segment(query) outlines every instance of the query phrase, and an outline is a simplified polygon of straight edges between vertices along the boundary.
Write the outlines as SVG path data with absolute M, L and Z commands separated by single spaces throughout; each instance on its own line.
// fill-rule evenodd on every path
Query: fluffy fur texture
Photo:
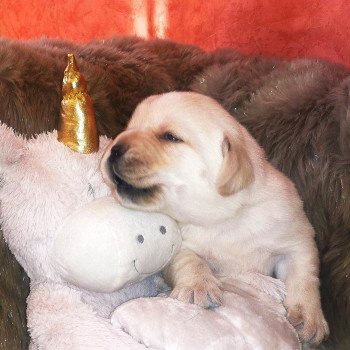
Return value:
M 166 62 L 166 69 L 170 71 L 161 86 L 167 85 L 168 79 L 173 80 L 168 89 L 178 88 L 177 82 L 182 81 L 181 88 L 194 90 L 212 96 L 224 105 L 251 133 L 263 147 L 272 163 L 294 181 L 303 200 L 306 212 L 316 231 L 316 240 L 319 248 L 321 261 L 321 287 L 323 307 L 331 329 L 330 338 L 326 345 L 331 349 L 348 349 L 350 345 L 350 260 L 348 254 L 350 248 L 349 157 L 349 69 L 317 60 L 306 60 L 288 61 L 246 56 L 229 49 L 208 53 L 191 46 L 173 44 L 166 41 L 145 41 L 133 38 L 118 38 L 111 40 L 89 43 L 87 47 L 101 47 L 110 52 L 125 52 L 120 57 L 124 64 L 122 78 L 123 84 L 117 85 L 118 89 L 111 90 L 117 83 L 113 82 L 105 61 L 98 58 L 99 52 L 90 52 L 90 64 L 83 63 L 83 59 L 77 56 L 79 65 L 91 81 L 90 88 L 98 115 L 100 131 L 113 138 L 126 124 L 135 106 L 145 95 L 137 83 L 129 86 L 123 76 L 134 77 L 134 72 L 125 68 L 130 52 L 137 50 L 142 65 L 143 55 L 151 55 L 146 47 L 151 47 L 154 55 L 161 55 L 160 69 Z M 66 61 L 65 53 L 72 48 L 84 50 L 85 46 L 55 40 L 13 41 L 2 39 L 0 47 L 0 119 L 26 136 L 52 129 L 56 126 L 58 118 L 62 76 Z M 149 81 L 149 94 L 169 91 L 159 89 L 160 81 Z M 125 114 L 120 112 L 125 102 L 130 103 Z M 193 74 L 198 76 L 191 86 L 186 85 L 194 78 Z M 112 95 L 118 96 L 114 99 L 116 106 L 112 105 Z M 107 75 L 100 75 L 101 69 L 107 71 Z M 113 41 L 115 49 L 108 48 Z M 169 50 L 161 50 L 164 44 Z M 132 102 L 127 101 L 127 96 L 132 98 Z M 13 314 L 17 314 L 17 309 L 12 309 Z M 136 86 L 136 91 L 128 91 Z M 15 339 L 12 335 L 7 339 Z
M 165 213 L 180 222 L 183 241 L 183 248 L 174 258 L 165 275 L 173 288 L 172 296 L 183 301 L 192 302 L 205 307 L 221 303 L 220 277 L 236 277 L 245 272 L 256 272 L 268 275 L 274 274 L 285 282 L 287 290 L 285 303 L 290 321 L 299 331 L 301 337 L 304 341 L 319 344 L 328 333 L 328 327 L 321 310 L 318 275 L 318 255 L 314 239 L 314 231 L 303 211 L 302 204 L 292 182 L 279 172 L 266 161 L 262 150 L 244 128 L 233 119 L 216 101 L 203 95 L 186 92 L 174 92 L 148 98 L 137 107 L 126 130 L 117 137 L 107 149 L 102 159 L 101 168 L 117 199 L 125 206 Z M 138 196 L 133 196 L 136 191 L 140 192 Z M 145 194 L 148 201 L 142 199 Z
M 67 52 L 73 52 L 76 56 L 80 70 L 87 79 L 97 118 L 99 132 L 108 136 L 114 136 L 124 128 L 133 110 L 140 101 L 149 95 L 179 89 L 187 89 L 194 76 L 209 64 L 209 59 L 200 49 L 166 41 L 152 41 L 148 42 L 135 38 L 117 38 L 104 41 L 92 42 L 85 45 L 73 44 L 58 40 L 35 40 L 24 42 L 9 41 L 3 38 L 0 42 L 0 102 L 1 120 L 27 136 L 56 128 L 60 109 L 62 76 L 67 62 Z
M 293 180 L 304 202 L 304 208 L 317 233 L 316 237 L 321 259 L 321 288 L 324 310 L 330 325 L 330 338 L 326 345 L 330 349 L 348 349 L 350 345 L 350 256 L 350 156 L 349 85 L 350 71 L 344 67 L 317 60 L 297 60 L 291 62 L 241 56 L 240 60 L 224 65 L 216 65 L 211 67 L 197 77 L 191 88 L 196 91 L 213 97 L 223 104 L 251 133 L 265 150 L 270 161 L 279 169 Z

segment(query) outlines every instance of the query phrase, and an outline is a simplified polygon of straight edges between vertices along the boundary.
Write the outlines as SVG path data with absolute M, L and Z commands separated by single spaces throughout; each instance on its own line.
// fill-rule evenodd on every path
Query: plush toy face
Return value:
M 177 225 L 168 217 L 164 215 L 130 210 L 120 206 L 112 197 L 105 197 L 96 200 L 84 206 L 68 217 L 58 231 L 51 254 L 52 263 L 62 277 L 73 284 L 86 289 L 98 292 L 112 292 L 130 283 L 141 280 L 161 270 L 170 260 L 177 251 L 180 245 L 180 236 Z
M 13 133 L 11 129 L 0 123 L 0 173 L 1 185 L 0 189 L 1 223 L 7 243 L 32 280 L 38 282 L 67 280 L 92 290 L 109 291 L 158 271 L 171 257 L 178 247 L 179 238 L 176 224 L 168 217 L 135 212 L 120 207 L 110 199 L 96 200 L 111 195 L 108 186 L 103 182 L 99 169 L 99 165 L 103 150 L 109 140 L 104 137 L 100 137 L 100 149 L 97 153 L 87 154 L 76 153 L 58 141 L 56 132 L 38 135 L 35 139 L 27 141 Z M 162 226 L 166 228 L 166 234 L 162 234 Z
M 1 217 L 4 237 L 16 257 L 32 280 L 41 281 L 51 280 L 60 282 L 60 277 L 50 264 L 48 254 L 54 241 L 58 228 L 69 215 L 80 207 L 97 198 L 109 195 L 109 190 L 104 184 L 97 168 L 102 152 L 90 154 L 80 154 L 73 151 L 58 141 L 56 132 L 38 135 L 37 138 L 27 141 L 16 135 L 2 123 L 0 127 L 0 152 L 2 187 L 0 191 L 1 211 Z M 108 140 L 101 137 L 102 147 L 107 144 Z

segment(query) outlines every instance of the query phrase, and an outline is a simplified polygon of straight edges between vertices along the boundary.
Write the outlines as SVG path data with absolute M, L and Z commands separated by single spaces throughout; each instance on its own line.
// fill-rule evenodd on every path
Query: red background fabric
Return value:
M 350 66 L 350 23 L 348 19 L 350 12 L 350 1 L 346 0 L 165 0 L 71 0 L 61 1 L 39 0 L 0 0 L 0 36 L 15 38 L 29 38 L 45 36 L 78 41 L 86 41 L 96 38 L 103 38 L 115 35 L 129 35 L 136 34 L 148 37 L 166 37 L 180 42 L 196 44 L 207 50 L 227 46 L 237 48 L 247 53 L 293 57 L 319 57 Z

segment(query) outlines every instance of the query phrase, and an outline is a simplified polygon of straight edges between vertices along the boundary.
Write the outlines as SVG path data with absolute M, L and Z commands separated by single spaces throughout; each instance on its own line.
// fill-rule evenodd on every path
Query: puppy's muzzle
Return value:
M 127 197 L 131 201 L 136 203 L 143 202 L 150 202 L 159 192 L 159 187 L 155 185 L 143 187 L 134 183 L 140 172 L 140 169 L 133 169 L 135 164 L 139 164 L 143 162 L 133 157 L 128 157 L 129 146 L 124 144 L 116 144 L 111 148 L 109 157 L 107 159 L 107 166 L 110 179 L 114 184 L 119 195 L 123 198 Z

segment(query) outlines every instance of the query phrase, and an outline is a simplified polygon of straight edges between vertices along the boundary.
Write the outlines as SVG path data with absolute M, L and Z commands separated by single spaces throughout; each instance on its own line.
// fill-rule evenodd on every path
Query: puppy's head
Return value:
M 210 98 L 199 94 L 184 92 L 175 92 L 151 97 L 143 101 L 136 109 L 125 132 L 121 133 L 108 147 L 102 159 L 102 171 L 107 182 L 113 189 L 115 195 L 123 205 L 133 208 L 163 212 L 182 222 L 205 221 L 209 216 L 215 219 L 223 212 L 227 199 L 246 189 L 254 181 L 254 169 L 253 162 L 254 152 L 251 148 L 257 146 L 243 127 L 236 122 L 220 105 Z

